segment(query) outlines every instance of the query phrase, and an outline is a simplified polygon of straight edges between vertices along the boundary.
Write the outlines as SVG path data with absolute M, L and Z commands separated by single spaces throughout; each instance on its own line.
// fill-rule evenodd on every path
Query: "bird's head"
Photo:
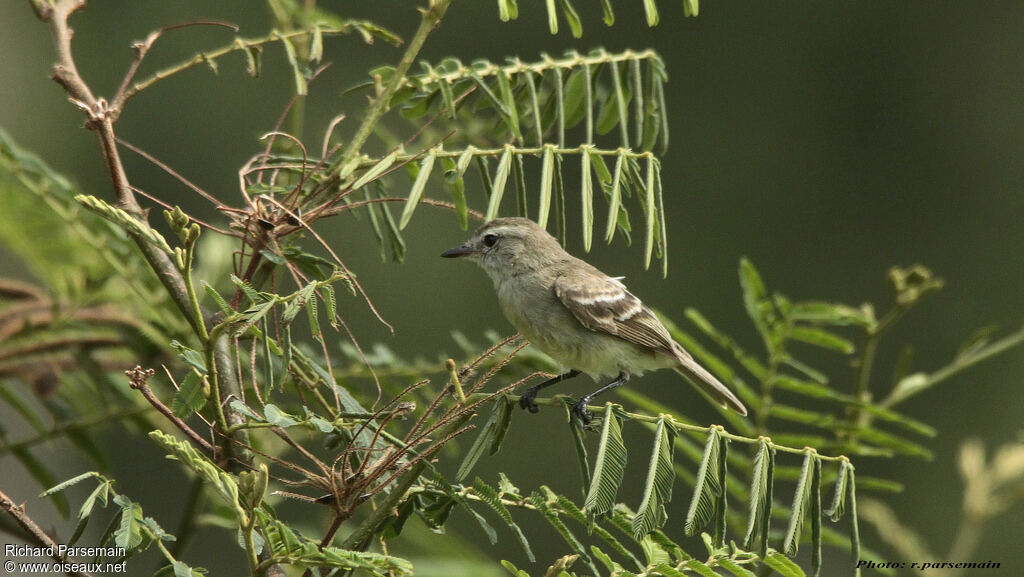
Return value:
M 492 220 L 478 228 L 470 239 L 461 245 L 446 251 L 440 255 L 447 258 L 467 258 L 474 261 L 492 276 L 498 273 L 508 273 L 512 271 L 543 267 L 561 258 L 566 254 L 556 239 L 531 220 L 518 217 L 510 217 Z

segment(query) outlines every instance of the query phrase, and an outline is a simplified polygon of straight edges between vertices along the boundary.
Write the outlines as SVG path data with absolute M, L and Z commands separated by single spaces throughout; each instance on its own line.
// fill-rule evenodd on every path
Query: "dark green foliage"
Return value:
M 903 415 L 896 406 L 966 368 L 1024 342 L 1024 330 L 993 341 L 986 332 L 969 339 L 948 367 L 924 373 L 904 354 L 890 389 L 882 390 L 873 366 L 880 339 L 895 321 L 943 283 L 921 265 L 889 272 L 895 301 L 889 312 L 820 301 L 795 302 L 770 290 L 751 261 L 739 267 L 744 306 L 764 351 L 748 352 L 694 309 L 685 315 L 716 351 L 665 320 L 676 338 L 750 405 L 751 420 L 724 412 L 721 425 L 701 426 L 632 390 L 620 392 L 632 408 L 608 403 L 596 436 L 574 421 L 560 442 L 573 443 L 580 468 L 582 502 L 541 485 L 520 491 L 503 471 L 494 487 L 478 477 L 465 484 L 480 459 L 495 458 L 516 418 L 514 391 L 555 368 L 517 339 L 488 334 L 483 345 L 454 333 L 452 359 L 442 354 L 445 343 L 431 341 L 417 360 L 402 359 L 383 343 L 363 346 L 349 329 L 353 297 L 389 330 L 355 274 L 321 235 L 322 220 L 346 213 L 368 224 L 382 260 L 402 261 L 407 249 L 403 234 L 414 218 L 433 218 L 424 205 L 449 211 L 458 227 L 512 213 L 534 218 L 565 242 L 578 169 L 583 247 L 591 250 L 595 226 L 606 241 L 642 233 L 644 266 L 659 257 L 667 273 L 668 231 L 659 157 L 667 148 L 666 66 L 653 50 L 569 52 L 560 57 L 464 64 L 456 58 L 416 65 L 424 39 L 439 26 L 450 1 L 431 0 L 397 64 L 369 71 L 369 104 L 342 142 L 331 123 L 318 147 L 276 128 L 239 174 L 242 199 L 235 207 L 208 194 L 219 211 L 215 223 L 199 223 L 179 207 L 167 206 L 166 225 L 152 226 L 116 155 L 115 122 L 135 94 L 198 64 L 217 72 L 238 51 L 250 75 L 261 74 L 263 50 L 279 43 L 298 102 L 280 125 L 302 128 L 302 98 L 321 69 L 329 36 L 352 34 L 399 43 L 386 28 L 292 0 L 267 0 L 275 29 L 260 38 L 234 40 L 136 81 L 134 64 L 117 95 L 101 101 L 67 81 L 75 67 L 59 62 L 57 78 L 100 135 L 117 199 L 86 195 L 0 131 L 0 241 L 29 265 L 43 286 L 0 280 L 0 398 L 29 428 L 32 436 L 14 442 L 0 426 L 0 447 L 41 485 L 60 513 L 71 514 L 64 490 L 94 478 L 98 484 L 83 500 L 68 545 L 78 542 L 91 521 L 103 544 L 118 544 L 130 558 L 155 544 L 163 560 L 157 575 L 203 575 L 180 559 L 174 538 L 102 473 L 85 473 L 58 485 L 49 465 L 32 452 L 36 445 L 64 438 L 102 469 L 108 459 L 90 429 L 108 422 L 124 425 L 118 434 L 144 433 L 194 478 L 191 504 L 181 514 L 182 535 L 192 531 L 200 519 L 232 532 L 254 576 L 284 564 L 315 574 L 407 575 L 415 571 L 410 561 L 367 550 L 403 536 L 415 522 L 441 533 L 456 511 L 464 511 L 493 545 L 512 535 L 531 562 L 537 560 L 520 520 L 527 515 L 546 523 L 530 540 L 558 541 L 566 554 L 550 563 L 551 577 L 575 576 L 806 575 L 791 559 L 802 541 L 811 543 L 810 574 L 821 573 L 824 544 L 861 556 L 853 459 L 927 457 L 935 428 Z M 635 511 L 619 501 L 629 452 L 621 432 L 627 420 L 643 431 L 640 500 Z M 547 0 L 548 26 L 555 33 L 562 21 L 577 38 L 583 33 L 582 2 Z M 285 497 L 299 500 L 317 520 L 306 535 L 278 516 L 271 503 Z M 685 519 L 667 518 L 676 481 L 688 486 Z M 32 2 L 41 19 L 67 18 L 66 3 Z M 861 476 L 861 491 L 900 491 L 897 482 Z M 638 2 L 650 27 L 662 19 L 656 0 Z M 692 555 L 677 541 L 698 535 L 708 552 Z M 853 372 L 827 374 L 825 357 L 850 362 Z M 518 18 L 518 1 L 500 0 L 501 20 Z M 410 129 L 382 123 L 391 110 L 415 124 Z M 616 22 L 612 0 L 600 0 L 604 23 Z M 848 520 L 843 530 L 822 526 L 821 515 Z M 822 511 L 821 486 L 832 482 L 832 498 Z M 697 0 L 686 0 L 684 14 L 697 14 Z M 793 488 L 791 504 L 774 499 Z M 772 519 L 783 538 L 772 544 Z M 564 408 L 559 398 L 537 401 Z M 504 562 L 515 577 L 528 574 Z M 140 60 L 150 44 L 136 46 Z M 32 242 L 45 233 L 53 243 Z

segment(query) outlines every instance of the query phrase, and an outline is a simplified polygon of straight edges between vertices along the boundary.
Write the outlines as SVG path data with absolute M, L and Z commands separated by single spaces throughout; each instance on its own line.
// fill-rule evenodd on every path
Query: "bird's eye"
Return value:
M 496 234 L 488 234 L 483 237 L 483 242 L 484 246 L 489 247 L 493 247 L 497 242 L 499 238 Z

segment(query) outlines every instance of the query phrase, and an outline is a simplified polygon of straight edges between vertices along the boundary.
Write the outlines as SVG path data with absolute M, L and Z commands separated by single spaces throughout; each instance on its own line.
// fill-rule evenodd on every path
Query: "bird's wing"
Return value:
M 587 268 L 577 268 L 556 278 L 554 285 L 555 294 L 563 304 L 580 323 L 592 330 L 606 333 L 630 342 L 656 350 L 670 356 L 677 356 L 675 344 L 667 330 L 651 311 L 636 297 L 627 291 L 625 287 L 619 280 L 611 278 L 596 270 Z

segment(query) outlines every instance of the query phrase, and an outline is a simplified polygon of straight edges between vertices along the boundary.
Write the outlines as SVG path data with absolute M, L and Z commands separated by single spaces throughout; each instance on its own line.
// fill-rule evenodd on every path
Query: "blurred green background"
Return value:
M 885 273 L 891 265 L 925 264 L 946 280 L 946 288 L 917 307 L 887 339 L 876 375 L 886 376 L 902 343 L 914 344 L 917 370 L 938 369 L 954 355 L 960 342 L 976 329 L 993 324 L 1013 331 L 1024 314 L 1024 2 L 703 2 L 699 18 L 683 19 L 681 2 L 661 1 L 661 26 L 649 30 L 643 23 L 641 2 L 615 2 L 619 22 L 605 29 L 597 2 L 576 2 L 584 20 L 584 38 L 548 34 L 543 3 L 522 1 L 518 22 L 500 23 L 495 2 L 456 2 L 422 54 L 426 60 L 520 57 L 526 60 L 567 50 L 655 48 L 666 60 L 670 81 L 666 88 L 673 141 L 662 165 L 669 224 L 670 276 L 643 270 L 640 246 L 596 243 L 587 259 L 609 273 L 626 276 L 631 290 L 678 321 L 690 305 L 753 351 L 760 346 L 742 307 L 736 272 L 741 255 L 753 259 L 770 287 L 793 298 L 890 305 Z M 431 357 L 455 349 L 449 335 L 455 329 L 477 339 L 488 328 L 510 333 L 482 272 L 436 256 L 465 237 L 452 216 L 421 211 L 408 228 L 406 264 L 381 264 L 366 222 L 345 217 L 324 223 L 321 229 L 397 331 L 392 337 L 355 298 L 341 305 L 362 344 L 383 341 L 405 355 Z M 279 47 L 270 47 L 261 79 L 249 79 L 240 57 L 222 62 L 218 76 L 202 66 L 159 85 L 131 101 L 118 126 L 120 136 L 151 153 L 227 203 L 238 203 L 237 168 L 262 146 L 255 139 L 272 128 L 293 87 Z M 1018 349 L 944 383 L 903 407 L 909 415 L 939 427 L 940 437 L 927 442 L 936 459 L 860 462 L 857 469 L 905 482 L 906 492 L 888 499 L 903 521 L 921 532 L 940 558 L 954 537 L 962 487 L 956 468 L 956 449 L 967 436 L 979 436 L 989 447 L 1019 439 L 1024 401 L 1024 353 Z M 91 194 L 109 198 L 109 186 L 94 136 L 81 128 L 83 118 L 48 75 L 54 56 L 47 28 L 36 20 L 27 2 L 2 2 L 0 11 L 0 126 Z M 73 20 L 78 67 L 97 93 L 113 94 L 131 57 L 130 42 L 167 23 L 217 18 L 240 24 L 243 36 L 265 34 L 270 20 L 262 2 L 94 2 Z M 397 61 L 399 49 L 346 37 L 327 39 L 328 70 L 312 85 L 306 105 L 306 140 L 318 143 L 328 119 L 340 113 L 358 117 L 365 97 L 341 92 L 366 78 L 369 68 Z M 479 466 L 484 478 L 502 469 L 502 459 L 530 459 L 536 477 L 516 479 L 523 488 L 546 483 L 573 496 L 578 490 L 571 443 L 553 410 L 531 417 L 530 425 L 559 427 L 553 437 L 533 427 L 512 426 L 511 449 Z M 1018 537 L 1024 516 L 1020 507 L 991 524 L 975 559 L 1002 562 L 1001 576 L 1024 572 Z M 143 159 L 124 153 L 132 184 L 188 209 L 208 214 L 210 206 Z M 228 31 L 199 28 L 176 32 L 160 41 L 144 67 L 150 71 L 228 40 Z M 408 37 L 417 21 L 413 3 L 386 0 L 373 3 L 323 2 L 341 14 L 371 18 Z M 697 399 L 671 375 L 658 373 L 635 383 L 660 400 L 681 407 Z M 125 489 L 149 477 L 121 463 L 115 473 Z M 25 267 L 0 251 L 0 275 L 25 275 Z M 582 253 L 578 222 L 570 218 L 570 251 Z M 501 541 L 499 557 L 519 558 L 510 539 Z M 899 561 L 865 528 L 865 543 Z M 482 192 L 470 189 L 470 206 L 484 208 Z M 16 498 L 27 499 L 37 491 L 28 480 Z M 5 460 L 3 478 L 23 478 Z M 175 510 L 173 496 L 151 513 Z M 399 120 L 390 126 L 401 135 L 412 126 Z M 591 385 L 580 382 L 564 390 L 581 391 Z M 129 445 L 126 455 L 147 450 Z M 701 407 L 692 414 L 714 418 Z

